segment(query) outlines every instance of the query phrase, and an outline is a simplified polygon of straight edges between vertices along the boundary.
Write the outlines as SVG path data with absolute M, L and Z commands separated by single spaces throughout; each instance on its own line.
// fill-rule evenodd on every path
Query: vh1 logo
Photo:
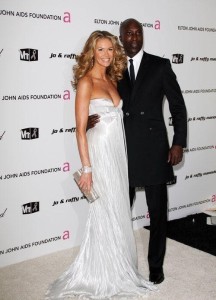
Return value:
M 26 140 L 30 140 L 34 139 L 39 138 L 39 128 L 24 128 L 26 129 L 21 129 L 21 139 Z
M 36 49 L 26 48 L 24 49 L 20 49 L 20 60 L 27 61 L 38 61 L 38 50 Z
M 39 212 L 39 202 L 31 202 L 29 203 L 23 204 L 22 207 L 22 213 L 25 214 L 30 214 L 34 213 Z
M 172 63 L 179 64 L 183 63 L 184 57 L 184 55 L 182 54 L 173 54 L 172 57 Z

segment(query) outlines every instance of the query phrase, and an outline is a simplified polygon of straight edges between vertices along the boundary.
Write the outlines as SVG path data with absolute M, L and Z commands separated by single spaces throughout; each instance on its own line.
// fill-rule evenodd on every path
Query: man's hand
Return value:
M 172 163 L 170 164 L 172 165 L 176 165 L 182 161 L 183 155 L 183 150 L 182 146 L 177 145 L 173 145 L 170 149 L 169 151 L 168 158 L 168 162 Z
M 96 123 L 97 123 L 101 120 L 100 119 L 99 115 L 95 114 L 92 115 L 91 114 L 88 118 L 86 131 L 87 130 L 88 130 L 94 127 L 95 127 Z

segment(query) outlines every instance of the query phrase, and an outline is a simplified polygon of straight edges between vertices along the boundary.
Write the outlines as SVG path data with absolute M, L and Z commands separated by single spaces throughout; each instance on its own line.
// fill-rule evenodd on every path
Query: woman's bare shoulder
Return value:
M 90 99 L 92 93 L 93 85 L 91 78 L 89 76 L 85 75 L 85 76 L 80 79 L 79 79 L 77 87 L 77 91 L 76 95 L 77 99 L 81 97 L 81 99 Z
M 92 87 L 93 84 L 91 76 L 87 75 L 83 76 L 80 80 L 79 78 L 78 85 L 78 86 L 87 87 Z

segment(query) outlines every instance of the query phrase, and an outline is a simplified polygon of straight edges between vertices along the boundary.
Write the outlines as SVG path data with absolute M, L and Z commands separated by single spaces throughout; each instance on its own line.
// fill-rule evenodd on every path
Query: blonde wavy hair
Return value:
M 98 30 L 91 33 L 85 44 L 81 54 L 76 57 L 77 64 L 73 67 L 74 77 L 72 83 L 73 88 L 76 90 L 77 85 L 79 80 L 86 75 L 89 70 L 93 67 L 94 57 L 94 52 L 96 44 L 99 39 L 107 38 L 111 41 L 113 46 L 114 52 L 113 60 L 109 67 L 106 69 L 107 74 L 112 81 L 119 81 L 123 76 L 123 72 L 127 66 L 127 59 L 122 46 L 120 44 L 117 37 L 106 31 L 100 31 Z

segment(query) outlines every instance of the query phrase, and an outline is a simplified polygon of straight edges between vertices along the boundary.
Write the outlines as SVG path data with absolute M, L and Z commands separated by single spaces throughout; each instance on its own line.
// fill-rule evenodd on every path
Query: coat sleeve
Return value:
M 169 105 L 169 109 L 172 117 L 174 130 L 173 142 L 171 143 L 174 145 L 179 145 L 183 147 L 186 147 L 187 132 L 187 115 L 185 103 L 182 95 L 180 87 L 177 81 L 176 76 L 171 67 L 170 61 L 167 58 L 164 65 L 163 78 L 163 82 L 164 92 L 167 98 Z

